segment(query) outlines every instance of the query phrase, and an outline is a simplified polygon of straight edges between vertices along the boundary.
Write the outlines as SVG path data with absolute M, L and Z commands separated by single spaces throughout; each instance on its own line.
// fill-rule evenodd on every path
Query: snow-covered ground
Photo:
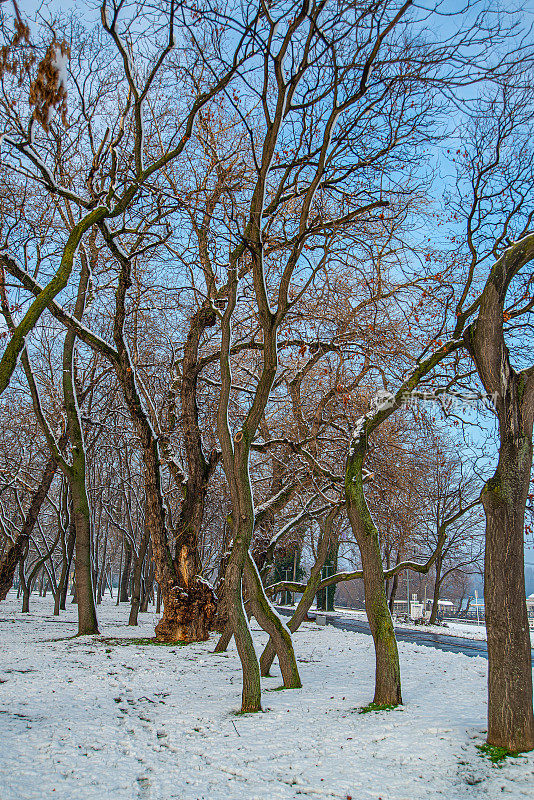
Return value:
M 298 800 L 303 797 L 374 800 L 460 800 L 464 798 L 531 798 L 534 793 L 534 755 L 509 760 L 502 769 L 492 765 L 475 749 L 484 739 L 487 661 L 400 642 L 404 706 L 389 712 L 359 714 L 357 709 L 372 700 L 374 655 L 370 636 L 306 623 L 294 638 L 304 689 L 289 691 L 267 691 L 280 685 L 279 672 L 264 680 L 263 714 L 235 716 L 240 703 L 241 680 L 238 656 L 232 646 L 227 654 L 213 655 L 214 636 L 209 642 L 180 647 L 127 644 L 128 639 L 153 636 L 154 614 L 144 614 L 139 628 L 127 628 L 127 607 L 116 608 L 108 599 L 99 609 L 102 637 L 70 638 L 76 631 L 74 606 L 56 620 L 51 614 L 51 599 L 31 598 L 31 615 L 22 615 L 17 600 L 12 595 L 0 605 L 0 800 Z M 253 630 L 259 648 L 266 638 L 262 632 Z

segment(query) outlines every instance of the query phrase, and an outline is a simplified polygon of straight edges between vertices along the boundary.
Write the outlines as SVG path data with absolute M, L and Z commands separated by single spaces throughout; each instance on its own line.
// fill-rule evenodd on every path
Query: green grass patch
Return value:
M 192 643 L 179 641 L 173 642 L 166 642 L 160 641 L 154 638 L 130 638 L 124 639 L 107 637 L 102 639 L 103 642 L 109 645 L 117 645 L 128 646 L 132 645 L 145 646 L 152 646 L 175 647 L 186 646 Z
M 523 757 L 518 751 L 510 751 L 504 748 L 484 743 L 484 744 L 476 746 L 480 756 L 488 759 L 493 764 L 500 767 L 503 766 L 507 758 L 518 758 Z
M 243 716 L 254 715 L 257 713 L 263 713 L 263 709 L 261 707 L 257 712 L 247 711 L 242 711 L 241 709 L 234 712 L 232 712 L 234 717 L 235 716 L 239 716 L 237 717 Z
M 280 686 L 272 688 L 267 688 L 263 691 L 268 692 L 277 692 L 287 690 L 289 690 L 293 687 L 286 687 L 283 685 Z
M 367 705 L 358 709 L 358 713 L 363 714 L 372 712 L 387 711 L 391 711 L 397 708 L 399 708 L 399 704 L 377 704 L 372 702 Z

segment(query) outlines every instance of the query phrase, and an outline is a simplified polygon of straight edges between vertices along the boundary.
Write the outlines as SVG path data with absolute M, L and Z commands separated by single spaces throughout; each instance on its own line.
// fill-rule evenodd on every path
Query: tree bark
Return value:
M 156 638 L 162 641 L 195 641 L 207 639 L 216 610 L 216 600 L 213 590 L 206 582 L 194 575 L 190 587 L 183 588 L 177 566 L 168 544 L 166 511 L 161 484 L 161 463 L 158 438 L 142 403 L 134 368 L 124 336 L 124 327 L 126 316 L 126 295 L 131 283 L 131 263 L 124 253 L 115 243 L 107 227 L 103 224 L 101 228 L 105 241 L 121 266 L 116 294 L 116 308 L 113 331 L 113 336 L 118 355 L 115 366 L 129 412 L 140 442 L 145 474 L 146 520 L 150 533 L 153 557 L 156 569 L 156 578 L 160 587 L 163 606 L 163 617 L 155 628 Z
M 130 577 L 132 556 L 132 545 L 127 536 L 124 536 L 124 560 L 121 574 L 119 592 L 120 598 L 119 602 L 127 603 L 129 600 L 129 595 L 128 590 L 130 581 Z
M 302 684 L 300 678 L 291 638 L 291 632 L 272 608 L 267 598 L 255 563 L 249 552 L 245 565 L 245 583 L 250 600 L 250 611 L 260 625 L 269 635 L 278 658 L 285 688 L 301 688 Z
M 347 461 L 345 484 L 345 490 L 349 520 L 361 554 L 365 596 L 366 613 L 375 645 L 375 685 L 374 702 L 378 705 L 397 705 L 402 703 L 400 669 L 397 644 L 385 589 L 384 574 L 378 532 L 370 514 L 365 497 L 363 483 L 363 462 L 367 448 L 365 431 L 361 431 L 359 436 L 353 438 Z
M 78 635 L 99 634 L 93 584 L 92 553 L 92 521 L 86 483 L 86 461 L 85 444 L 79 411 L 74 361 L 76 334 L 69 329 L 66 334 L 63 352 L 63 391 L 65 408 L 67 419 L 67 431 L 71 446 L 72 462 L 69 466 L 61 460 L 60 464 L 69 482 L 72 500 L 72 512 L 76 531 L 75 548 L 75 563 L 78 609 Z M 83 252 L 81 260 L 82 265 L 74 313 L 75 319 L 82 320 L 90 276 L 89 264 Z
M 435 624 L 437 618 L 438 608 L 438 602 L 440 597 L 441 579 L 442 559 L 439 555 L 435 564 L 435 579 L 433 596 L 432 609 L 428 624 Z
M 501 447 L 500 459 L 495 475 L 486 485 L 481 496 L 486 517 L 486 539 L 484 593 L 489 665 L 488 676 L 488 743 L 515 752 L 534 749 L 534 722 L 532 710 L 532 683 L 531 648 L 524 585 L 524 510 L 529 487 L 532 458 L 532 442 L 525 437 L 517 446 L 508 443 Z
M 530 637 L 526 607 L 524 576 L 524 518 L 532 465 L 532 438 L 534 414 L 534 367 L 517 372 L 512 367 L 504 333 L 505 303 L 510 283 L 523 267 L 534 259 L 534 234 L 529 234 L 508 247 L 492 267 L 480 299 L 478 318 L 465 332 L 464 339 L 487 393 L 492 396 L 499 426 L 499 460 L 495 474 L 485 485 L 481 497 L 486 517 L 486 535 L 484 593 L 488 649 L 488 743 L 513 752 L 534 750 L 534 726 Z
M 66 610 L 66 601 L 68 590 L 69 577 L 74 553 L 75 541 L 75 529 L 72 517 L 69 524 L 69 532 L 67 540 L 66 556 L 67 554 L 65 569 L 65 573 L 61 582 L 60 597 L 60 610 Z
M 26 550 L 31 534 L 36 523 L 40 510 L 49 490 L 58 467 L 58 463 L 53 455 L 48 460 L 42 475 L 40 483 L 31 500 L 29 508 L 26 514 L 22 528 L 14 543 L 8 545 L 0 561 L 0 600 L 4 600 L 12 586 L 15 572 L 18 565 Z
M 139 546 L 139 550 L 135 562 L 133 577 L 131 607 L 128 624 L 130 626 L 136 626 L 138 623 L 138 615 L 140 606 L 141 594 L 141 587 L 142 571 L 144 562 L 149 539 L 149 531 L 145 526 L 145 530 Z
M 339 513 L 339 506 L 336 506 L 327 516 L 317 548 L 316 560 L 311 569 L 310 576 L 302 596 L 293 614 L 288 623 L 288 628 L 291 633 L 295 632 L 306 618 L 315 597 L 318 586 L 321 580 L 321 571 L 333 542 L 332 530 L 335 519 Z M 268 676 L 276 653 L 274 643 L 270 638 L 260 658 L 260 670 L 262 676 Z

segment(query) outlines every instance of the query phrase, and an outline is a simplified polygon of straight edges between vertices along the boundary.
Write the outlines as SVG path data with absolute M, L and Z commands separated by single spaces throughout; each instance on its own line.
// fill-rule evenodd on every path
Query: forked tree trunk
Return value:
M 245 526 L 238 525 L 234 537 L 234 544 L 226 571 L 225 584 L 226 605 L 228 616 L 228 622 L 233 632 L 242 667 L 243 682 L 242 689 L 242 701 L 241 710 L 244 713 L 261 711 L 261 689 L 259 665 L 243 603 L 242 590 L 242 581 L 244 566 L 252 532 L 252 524 L 249 535 Z
M 250 611 L 262 628 L 269 634 L 278 659 L 285 688 L 301 688 L 301 682 L 292 642 L 290 631 L 273 609 L 266 596 L 257 567 L 249 552 L 245 564 L 245 584 L 250 600 Z
M 55 598 L 54 611 L 54 616 L 59 616 L 60 610 L 65 608 L 65 604 L 68 584 L 68 580 L 72 558 L 74 550 L 75 536 L 75 530 L 71 510 L 69 510 L 68 533 L 66 531 L 62 543 L 62 567 Z
M 169 546 L 167 534 L 167 515 L 161 485 L 161 463 L 158 438 L 143 405 L 136 380 L 135 371 L 124 337 L 124 326 L 126 315 L 126 295 L 131 283 L 131 263 L 123 251 L 118 247 L 106 226 L 102 223 L 101 230 L 107 244 L 121 266 L 116 294 L 116 311 L 114 321 L 113 336 L 118 355 L 115 366 L 129 412 L 140 442 L 144 466 L 146 503 L 146 524 L 149 528 L 157 581 L 160 587 L 163 606 L 163 617 L 155 628 L 156 638 L 162 641 L 180 641 L 187 642 L 207 639 L 216 612 L 216 598 L 210 586 L 195 573 L 189 586 L 184 586 Z
M 524 518 L 532 465 L 532 439 L 534 412 L 534 366 L 517 373 L 512 367 L 504 333 L 505 303 L 510 283 L 523 267 L 534 259 L 534 235 L 530 234 L 510 246 L 493 265 L 481 296 L 478 318 L 466 331 L 464 339 L 487 393 L 492 396 L 499 424 L 499 459 L 495 475 L 485 485 L 481 497 L 486 517 L 486 538 L 484 592 L 488 650 L 488 743 L 513 752 L 534 750 L 534 727 L 530 636 L 526 608 L 524 576 Z
M 291 638 L 291 629 L 285 625 L 272 607 L 266 595 L 256 563 L 249 552 L 246 560 L 244 573 L 245 579 L 244 584 L 246 592 L 246 610 L 247 616 L 254 617 L 262 629 L 270 635 L 269 642 L 272 647 L 272 654 L 278 656 L 280 667 L 285 688 L 301 688 L 301 682 Z M 228 620 L 213 652 L 220 653 L 226 651 L 233 635 L 233 628 Z
M 327 557 L 329 550 L 335 543 L 332 531 L 334 521 L 340 511 L 338 506 L 328 513 L 317 548 L 316 560 L 310 571 L 310 576 L 300 600 L 287 626 L 290 632 L 294 633 L 307 617 L 308 612 L 312 605 L 321 579 L 321 571 Z M 262 676 L 268 676 L 276 653 L 272 638 L 270 638 L 260 658 L 260 671 Z

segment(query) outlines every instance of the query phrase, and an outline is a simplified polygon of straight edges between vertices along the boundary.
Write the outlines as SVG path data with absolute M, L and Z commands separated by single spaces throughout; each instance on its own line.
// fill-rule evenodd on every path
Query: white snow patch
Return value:
M 475 745 L 484 741 L 487 661 L 411 644 L 399 643 L 405 706 L 389 712 L 358 714 L 357 709 L 372 700 L 374 655 L 370 636 L 305 623 L 293 637 L 304 689 L 263 693 L 264 714 L 234 716 L 240 704 L 241 672 L 235 648 L 219 656 L 212 653 L 216 639 L 183 647 L 117 644 L 106 636 L 122 640 L 152 636 L 156 615 L 149 611 L 138 628 L 127 627 L 128 606 L 115 606 L 108 598 L 98 607 L 102 637 L 69 638 L 76 633 L 76 607 L 71 604 L 58 620 L 51 615 L 51 598 L 31 597 L 30 614 L 20 614 L 20 605 L 12 592 L 0 606 L 2 657 L 0 668 L 0 797 L 4 800 L 133 800 L 299 800 L 306 797 L 369 800 L 450 800 L 533 797 L 534 754 L 508 761 L 501 770 L 480 757 Z M 263 680 L 264 689 L 275 689 L 281 682 L 277 667 L 272 677 Z M 267 637 L 253 625 L 253 635 L 259 649 Z
M 67 53 L 63 54 L 60 45 L 55 45 L 55 55 L 51 62 L 51 66 L 57 71 L 57 83 L 59 89 L 62 85 L 66 91 L 67 87 L 67 70 L 68 58 Z

